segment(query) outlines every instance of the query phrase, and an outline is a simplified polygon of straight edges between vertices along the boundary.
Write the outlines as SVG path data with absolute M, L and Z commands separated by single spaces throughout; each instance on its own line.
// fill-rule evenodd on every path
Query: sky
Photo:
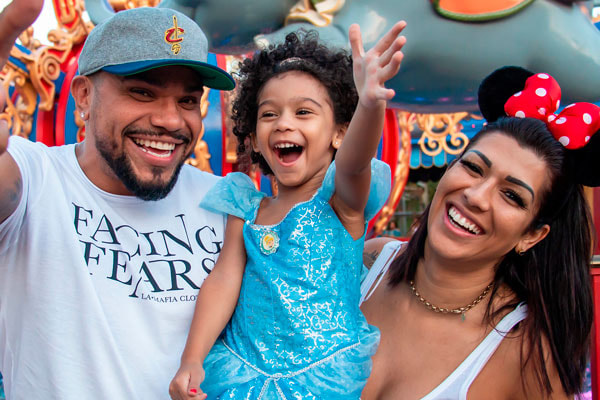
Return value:
M 34 37 L 44 44 L 50 44 L 47 38 L 47 34 L 49 30 L 57 28 L 58 26 L 54 12 L 53 5 L 51 0 L 44 0 L 44 7 L 40 15 L 36 21 L 33 25 L 34 29 Z M 4 9 L 12 0 L 0 0 L 0 9 Z

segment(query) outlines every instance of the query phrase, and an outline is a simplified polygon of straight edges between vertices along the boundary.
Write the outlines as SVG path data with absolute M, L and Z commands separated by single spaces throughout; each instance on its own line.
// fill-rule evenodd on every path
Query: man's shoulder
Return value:
M 190 180 L 194 182 L 198 182 L 212 186 L 214 184 L 220 179 L 222 179 L 222 177 L 209 172 L 203 171 L 199 169 L 188 164 L 184 164 L 182 168 L 180 173 L 182 178 Z
M 180 188 L 177 190 L 182 190 L 188 193 L 193 193 L 198 196 L 203 197 L 222 177 L 209 172 L 203 171 L 190 165 L 186 164 L 182 167 L 179 175 L 177 185 Z
M 18 150 L 23 151 L 28 153 L 33 152 L 49 154 L 59 153 L 60 154 L 67 152 L 73 151 L 72 149 L 76 144 L 69 144 L 53 146 L 49 146 L 41 142 L 32 141 L 32 140 L 18 136 L 11 136 L 9 142 L 8 151 L 14 150 Z
M 74 144 L 55 146 L 48 146 L 44 143 L 32 141 L 26 138 L 15 136 L 10 136 L 9 145 L 7 149 L 8 153 L 14 158 L 21 170 L 25 169 L 34 171 L 38 169 L 46 173 L 49 165 L 68 165 L 68 168 L 72 168 L 72 163 L 75 159 L 74 154 Z

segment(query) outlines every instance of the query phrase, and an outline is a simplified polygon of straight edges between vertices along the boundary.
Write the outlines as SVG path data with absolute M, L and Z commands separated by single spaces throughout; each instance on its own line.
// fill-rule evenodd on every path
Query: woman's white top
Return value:
M 495 351 L 505 336 L 521 321 L 527 316 L 527 305 L 521 302 L 513 311 L 506 315 L 463 362 L 438 386 L 425 396 L 421 400 L 466 400 L 468 389 Z M 361 288 L 361 303 L 367 300 L 371 296 L 386 274 L 392 262 L 405 242 L 397 241 L 392 241 L 385 244 L 380 254 L 364 279 Z

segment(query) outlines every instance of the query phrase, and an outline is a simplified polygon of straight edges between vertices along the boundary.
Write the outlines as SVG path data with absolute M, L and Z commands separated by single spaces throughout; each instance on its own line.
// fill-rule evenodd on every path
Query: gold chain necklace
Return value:
M 489 292 L 493 285 L 493 282 L 488 285 L 479 296 L 470 303 L 462 307 L 452 309 L 440 307 L 438 307 L 432 304 L 420 295 L 416 288 L 413 280 L 408 282 L 413 293 L 425 307 L 437 313 L 450 314 L 461 314 L 461 320 L 464 321 L 465 319 L 465 313 L 481 302 L 486 296 Z

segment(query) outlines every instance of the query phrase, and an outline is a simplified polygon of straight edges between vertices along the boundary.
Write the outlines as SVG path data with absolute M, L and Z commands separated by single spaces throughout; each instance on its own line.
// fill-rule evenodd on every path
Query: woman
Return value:
M 551 134 L 545 122 L 529 118 L 500 118 L 477 134 L 457 161 L 452 163 L 440 181 L 432 202 L 425 212 L 408 245 L 382 237 L 365 244 L 365 263 L 373 265 L 364 287 L 370 290 L 362 307 L 369 323 L 381 329 L 381 344 L 375 356 L 373 371 L 361 399 L 566 399 L 578 392 L 582 383 L 587 359 L 592 318 L 592 303 L 589 273 L 592 243 L 591 220 L 578 175 L 582 169 L 573 167 L 572 160 L 588 158 L 571 156 Z

